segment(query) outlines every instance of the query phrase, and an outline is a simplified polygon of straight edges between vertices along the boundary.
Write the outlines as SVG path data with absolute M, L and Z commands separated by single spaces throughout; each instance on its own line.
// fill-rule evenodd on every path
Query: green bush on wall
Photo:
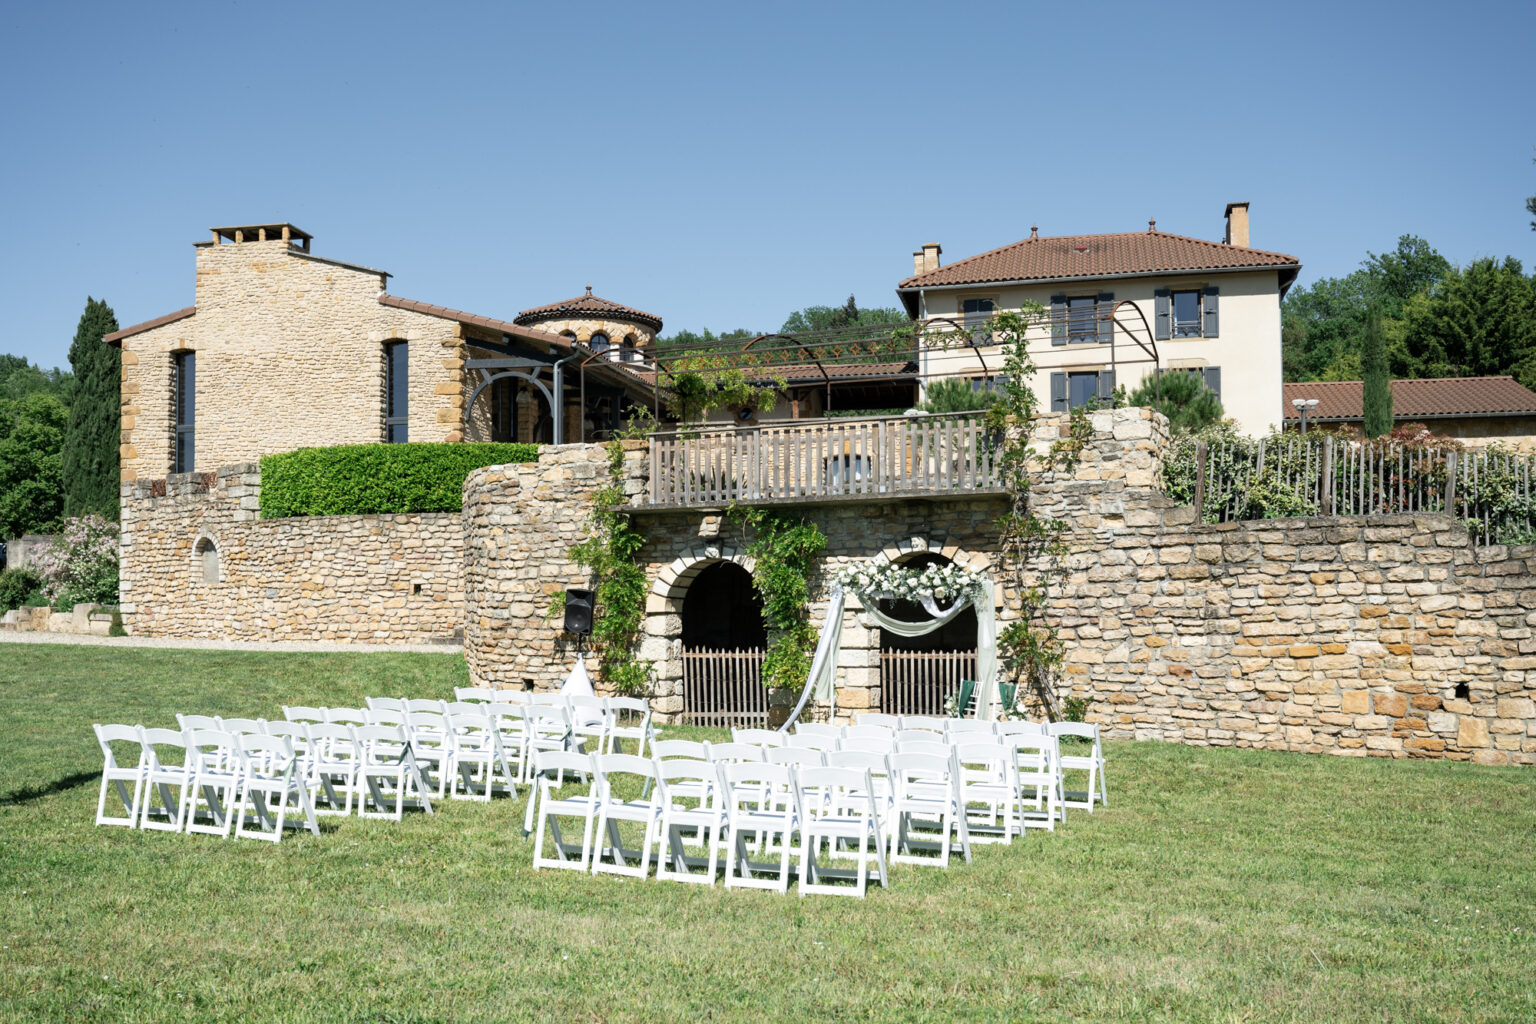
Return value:
M 460 511 L 462 507 L 462 486 L 469 472 L 487 466 L 537 460 L 539 446 L 525 443 L 432 443 L 378 444 L 305 449 L 261 458 L 261 514 L 263 518 L 302 516 Z

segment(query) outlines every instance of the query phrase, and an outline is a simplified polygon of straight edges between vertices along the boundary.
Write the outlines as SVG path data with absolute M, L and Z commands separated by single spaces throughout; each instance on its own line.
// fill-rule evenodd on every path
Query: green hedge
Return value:
M 305 449 L 261 458 L 261 514 L 263 518 L 301 516 L 460 511 L 462 507 L 462 486 L 469 472 L 486 466 L 537 460 L 537 445 L 517 443 L 434 443 L 380 444 Z

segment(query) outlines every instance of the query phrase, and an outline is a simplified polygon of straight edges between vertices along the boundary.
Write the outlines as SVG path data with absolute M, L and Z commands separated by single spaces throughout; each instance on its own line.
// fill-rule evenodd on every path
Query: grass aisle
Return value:
M 1536 1019 L 1536 778 L 1530 771 L 1123 743 L 1109 745 L 1111 807 L 1092 816 L 1073 812 L 1065 831 L 979 850 L 972 866 L 894 868 L 892 889 L 859 901 L 531 871 L 520 801 L 445 804 L 437 817 L 411 816 L 402 824 L 324 818 L 322 837 L 292 834 L 278 846 L 92 826 L 100 760 L 89 725 L 95 720 L 173 724 L 176 711 L 278 717 L 280 703 L 358 703 L 365 694 L 447 695 L 466 678 L 459 655 L 280 654 L 0 645 L 0 1021 L 470 1022 L 512 1020 L 725 1020 L 1528 1021 Z

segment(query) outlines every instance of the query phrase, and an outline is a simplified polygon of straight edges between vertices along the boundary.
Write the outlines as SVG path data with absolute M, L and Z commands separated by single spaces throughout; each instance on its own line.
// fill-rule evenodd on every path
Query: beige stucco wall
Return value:
M 1116 301 L 1131 300 L 1146 318 L 1147 332 L 1127 309 L 1120 313 L 1121 322 L 1135 323 L 1142 338 L 1155 329 L 1154 290 L 1161 288 L 1184 290 L 1212 285 L 1220 288 L 1219 337 L 1164 340 L 1156 343 L 1162 367 L 1221 367 L 1221 398 L 1227 415 L 1235 419 L 1244 433 L 1260 435 L 1281 422 L 1282 382 L 1280 315 L 1277 271 L 1252 273 L 1216 273 L 1008 287 L 978 286 L 952 290 L 925 290 L 926 317 L 960 317 L 964 298 L 991 297 L 998 310 L 1016 310 L 1027 300 L 1048 308 L 1052 294 L 1082 295 L 1112 292 Z M 1036 341 L 1032 336 L 1029 352 L 1038 369 L 1032 384 L 1043 409 L 1050 409 L 1049 374 L 1054 371 L 1098 370 L 1111 368 L 1111 346 L 1095 344 L 1052 346 L 1047 331 Z M 1146 354 L 1126 333 L 1117 328 L 1114 348 L 1116 382 L 1131 390 L 1153 369 Z M 925 351 L 922 357 L 925 380 L 937 376 L 980 376 L 984 368 L 974 352 L 963 349 Z M 991 373 L 999 372 L 1001 352 L 994 346 L 981 352 Z
M 382 441 L 384 414 L 384 341 L 410 341 L 409 436 L 412 441 L 459 440 L 463 401 L 461 326 L 451 321 L 381 305 L 382 275 L 306 257 L 281 241 L 197 246 L 195 316 L 122 339 L 122 479 L 162 476 L 172 468 L 173 352 L 196 351 L 195 469 L 201 470 L 303 447 Z

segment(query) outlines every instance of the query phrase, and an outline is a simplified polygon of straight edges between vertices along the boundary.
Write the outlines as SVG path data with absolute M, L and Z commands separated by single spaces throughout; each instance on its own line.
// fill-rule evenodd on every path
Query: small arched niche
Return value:
M 217 545 L 213 538 L 203 535 L 196 540 L 193 551 L 194 577 L 197 581 L 206 584 L 221 582 L 221 559 Z

